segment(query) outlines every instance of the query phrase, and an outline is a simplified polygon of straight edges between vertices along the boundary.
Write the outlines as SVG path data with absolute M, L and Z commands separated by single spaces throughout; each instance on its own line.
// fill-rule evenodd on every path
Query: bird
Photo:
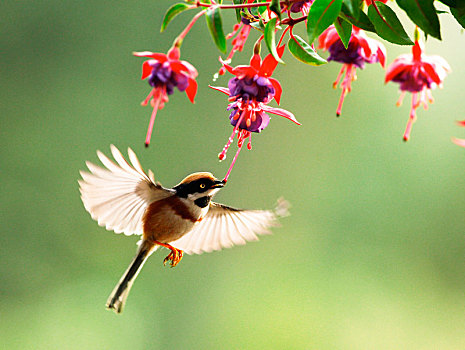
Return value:
M 108 298 L 106 308 L 118 313 L 122 312 L 131 288 L 145 262 L 158 247 L 165 247 L 171 251 L 163 262 L 164 266 L 168 261 L 173 268 L 180 262 L 184 254 L 199 254 L 244 244 L 248 241 L 258 240 L 258 235 L 271 233 L 270 228 L 279 225 L 278 218 L 288 215 L 289 203 L 280 197 L 275 210 L 251 210 L 239 209 L 213 202 L 212 197 L 227 183 L 223 180 L 218 180 L 209 172 L 198 172 L 188 175 L 178 184 L 172 188 L 166 188 L 156 181 L 152 171 L 145 172 L 133 150 L 128 148 L 129 163 L 115 146 L 111 144 L 110 149 L 115 162 L 98 150 L 97 155 L 104 167 L 98 166 L 88 161 L 85 163 L 90 171 L 79 171 L 82 179 L 78 180 L 82 201 L 86 210 L 90 213 L 91 217 L 108 230 L 127 235 L 141 235 L 136 255 Z

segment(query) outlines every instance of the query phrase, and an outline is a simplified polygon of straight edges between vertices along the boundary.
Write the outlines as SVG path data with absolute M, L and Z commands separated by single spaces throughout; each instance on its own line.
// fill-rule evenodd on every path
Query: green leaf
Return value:
M 440 40 L 441 40 L 440 25 L 438 17 L 433 2 L 435 0 L 396 0 L 397 4 L 404 10 L 412 21 L 427 34 L 428 34 Z
M 349 13 L 345 11 L 344 6 L 342 6 L 342 13 L 339 15 L 350 23 L 364 30 L 374 32 L 376 33 L 376 30 L 374 26 L 366 14 L 362 11 L 360 11 L 358 20 Z
M 310 8 L 309 13 L 307 19 L 307 29 L 308 39 L 310 44 L 328 27 L 334 22 L 340 13 L 342 4 L 342 0 L 315 0 Z
M 278 0 L 271 0 L 270 9 L 273 12 L 277 15 L 280 20 L 281 20 L 281 10 L 280 1 Z
M 441 0 L 440 1 L 448 5 L 450 8 L 451 13 L 462 27 L 465 28 L 465 1 L 461 0 L 449 0 L 445 1 Z
M 288 44 L 288 48 L 292 55 L 297 59 L 307 64 L 317 66 L 327 63 L 327 61 L 321 57 L 314 51 L 310 45 L 297 35 L 295 35 L 289 39 Z
M 392 43 L 403 45 L 413 45 L 413 43 L 408 36 L 403 28 L 401 23 L 392 9 L 386 5 L 380 2 L 376 2 L 376 5 L 379 11 L 379 14 L 378 12 L 373 4 L 369 6 L 368 11 L 368 16 L 375 27 L 377 34 L 382 38 Z
M 361 1 L 359 0 L 343 0 L 342 6 L 346 8 L 347 11 L 353 18 L 358 19 L 361 11 L 360 12 L 360 7 Z
M 347 49 L 349 45 L 349 42 L 351 37 L 352 29 L 352 25 L 348 22 L 340 17 L 339 17 L 335 20 L 334 24 L 340 38 L 343 43 L 345 48 Z
M 171 20 L 180 13 L 191 8 L 190 6 L 184 3 L 177 3 L 170 7 L 165 14 L 161 27 L 160 32 L 164 31 Z
M 262 16 L 268 9 L 268 7 L 266 6 L 262 6 L 255 8 L 258 9 L 258 14 L 259 12 Z
M 458 4 L 459 5 L 455 8 L 451 8 L 451 12 L 452 14 L 460 25 L 464 28 L 465 28 L 465 3 L 461 3 L 460 5 Z
M 236 15 L 236 17 L 238 24 L 241 20 L 241 8 L 237 8 L 235 9 Z M 237 5 L 238 4 L 242 4 L 242 0 L 233 0 L 233 4 Z
M 213 39 L 216 45 L 221 52 L 226 53 L 226 39 L 223 30 L 222 26 L 222 22 L 220 8 L 216 6 L 208 8 L 206 12 L 206 20 L 208 28 Z
M 276 46 L 275 37 L 275 33 L 277 18 L 275 18 L 277 17 L 273 18 L 266 24 L 264 34 L 264 39 L 267 47 L 269 51 L 276 60 L 281 63 L 284 63 L 277 53 Z
M 258 17 L 262 17 L 259 15 L 262 15 L 266 10 L 267 12 L 268 8 L 267 6 L 261 6 L 257 7 L 247 8 L 246 11 L 247 11 L 253 16 L 257 18 Z

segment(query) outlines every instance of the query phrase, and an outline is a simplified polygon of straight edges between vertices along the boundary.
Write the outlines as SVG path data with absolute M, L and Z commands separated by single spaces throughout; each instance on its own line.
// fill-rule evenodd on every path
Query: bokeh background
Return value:
M 444 55 L 454 70 L 446 79 L 444 89 L 433 91 L 436 101 L 427 112 L 420 109 L 410 142 L 401 140 L 409 112 L 409 97 L 400 109 L 394 105 L 399 93 L 395 84 L 384 85 L 382 67 L 372 64 L 359 73 L 339 119 L 334 116 L 340 92 L 330 87 L 340 68 L 335 62 L 319 68 L 303 65 L 286 52 L 284 58 L 287 64 L 274 72 L 284 88 L 281 106 L 294 112 L 303 125 L 299 127 L 283 118 L 274 116 L 268 128 L 254 139 L 252 151 L 243 150 L 226 187 L 215 199 L 230 205 L 252 208 L 272 208 L 280 195 L 292 202 L 291 216 L 282 220 L 282 226 L 257 243 L 199 256 L 186 256 L 175 269 L 161 266 L 165 252 L 154 254 L 145 266 L 132 291 L 125 312 L 119 316 L 104 309 L 106 298 L 135 253 L 137 237 L 118 236 L 98 226 L 82 207 L 77 181 L 87 159 L 97 163 L 96 149 L 109 153 L 109 144 L 134 148 L 145 168 L 151 168 L 164 186 L 173 186 L 189 172 L 207 170 L 224 177 L 235 148 L 224 163 L 216 159 L 231 131 L 227 117 L 225 96 L 206 87 L 219 67 L 218 53 L 206 31 L 205 21 L 201 18 L 185 40 L 181 56 L 197 66 L 199 89 L 195 106 L 182 93 L 175 93 L 157 118 L 150 148 L 142 147 L 151 109 L 138 105 L 150 90 L 148 84 L 139 80 L 142 59 L 131 56 L 132 51 L 148 50 L 165 52 L 194 13 L 185 12 L 175 19 L 164 34 L 159 33 L 160 22 L 171 1 L 1 1 L 0 46 L 0 134 L 0 228 L 0 349 L 463 349 L 465 345 L 465 229 L 464 208 L 465 150 L 450 142 L 452 136 L 465 137 L 465 131 L 454 123 L 464 118 L 465 38 L 452 16 L 441 13 L 443 42 L 429 39 L 426 53 Z M 411 49 L 384 43 L 388 50 L 388 62 Z M 245 52 L 236 56 L 235 64 L 248 63 L 254 32 Z M 234 15 L 224 14 L 225 32 L 232 28 Z M 215 84 L 226 86 L 228 77 L 221 77 Z

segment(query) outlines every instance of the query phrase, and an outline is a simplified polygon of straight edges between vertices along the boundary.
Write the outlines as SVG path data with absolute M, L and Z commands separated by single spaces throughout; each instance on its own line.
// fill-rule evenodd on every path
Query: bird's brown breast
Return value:
M 171 197 L 151 203 L 144 214 L 143 219 L 143 235 L 144 239 L 148 239 L 166 243 L 173 241 L 178 239 L 191 230 L 196 223 L 201 220 L 201 217 L 195 215 L 183 201 L 176 196 L 171 196 Z

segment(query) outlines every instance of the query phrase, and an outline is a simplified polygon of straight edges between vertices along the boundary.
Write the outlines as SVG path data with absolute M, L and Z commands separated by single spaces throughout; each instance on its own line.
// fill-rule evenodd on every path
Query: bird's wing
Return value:
M 179 239 L 169 243 L 174 247 L 182 250 L 189 254 L 199 254 L 231 247 L 234 245 L 242 245 L 249 241 L 253 241 L 258 240 L 258 235 L 271 233 L 269 227 L 278 226 L 278 218 L 282 216 L 286 216 L 289 203 L 283 199 L 279 199 L 278 204 L 275 210 L 246 210 L 233 208 L 216 203 L 212 203 L 210 209 L 205 217 L 200 223 L 195 226 L 193 230 Z
M 111 152 L 117 164 L 112 161 L 101 152 L 97 152 L 99 159 L 106 168 L 95 165 L 90 162 L 85 162 L 90 172 L 81 171 L 82 180 L 78 181 L 80 186 L 81 198 L 86 209 L 94 220 L 97 220 L 99 225 L 118 233 L 124 232 L 125 235 L 142 234 L 143 230 L 142 218 L 146 209 L 150 203 L 174 195 L 171 190 L 163 188 L 160 183 L 155 182 L 153 174 L 150 170 L 148 175 L 144 172 L 134 152 L 129 147 L 128 152 L 131 165 L 127 162 L 121 153 L 115 146 L 111 144 Z

